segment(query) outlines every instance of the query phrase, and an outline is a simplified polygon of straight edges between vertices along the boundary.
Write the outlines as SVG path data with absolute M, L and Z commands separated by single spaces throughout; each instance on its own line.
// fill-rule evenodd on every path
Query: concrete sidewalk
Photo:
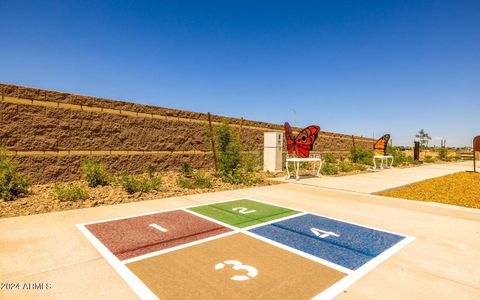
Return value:
M 439 164 L 432 164 L 408 168 L 396 168 L 355 175 L 334 177 L 330 176 L 322 176 L 321 178 L 313 177 L 308 177 L 302 178 L 298 181 L 294 179 L 287 180 L 282 177 L 277 179 L 282 182 L 287 182 L 297 184 L 335 189 L 340 190 L 351 191 L 363 193 L 373 193 L 409 184 L 431 178 L 443 176 L 462 171 L 473 169 L 473 162 L 466 162 Z
M 417 237 L 414 241 L 358 281 L 336 298 L 341 299 L 480 299 L 480 210 L 457 207 L 442 204 L 410 201 L 294 184 L 281 185 L 163 199 L 22 217 L 0 219 L 0 277 L 2 282 L 17 283 L 50 283 L 52 288 L 45 290 L 0 290 L 0 299 L 40 298 L 45 299 L 137 299 L 136 295 L 79 231 L 75 224 L 103 219 L 168 209 L 242 197 L 251 198 L 314 212 L 324 215 Z

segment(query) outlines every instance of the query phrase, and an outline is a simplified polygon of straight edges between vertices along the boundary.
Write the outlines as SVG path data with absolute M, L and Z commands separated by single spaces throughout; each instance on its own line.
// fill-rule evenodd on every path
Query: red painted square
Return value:
M 87 229 L 111 251 L 120 261 L 152 252 L 169 248 L 202 239 L 230 231 L 231 229 L 194 215 L 181 210 L 171 211 L 110 221 L 86 225 Z

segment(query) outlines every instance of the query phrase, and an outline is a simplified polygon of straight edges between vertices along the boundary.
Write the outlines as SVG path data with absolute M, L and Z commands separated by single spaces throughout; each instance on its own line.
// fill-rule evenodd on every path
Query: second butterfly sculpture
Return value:
M 308 158 L 310 150 L 312 150 L 315 141 L 317 138 L 321 127 L 314 125 L 309 126 L 304 129 L 296 136 L 293 135 L 291 126 L 286 121 L 284 125 L 285 131 L 285 137 L 287 144 L 288 157 L 292 157 L 295 151 L 297 158 Z
M 386 154 L 387 146 L 390 138 L 390 134 L 385 134 L 379 139 L 377 141 L 374 145 L 374 151 L 375 155 L 381 156 L 385 156 Z

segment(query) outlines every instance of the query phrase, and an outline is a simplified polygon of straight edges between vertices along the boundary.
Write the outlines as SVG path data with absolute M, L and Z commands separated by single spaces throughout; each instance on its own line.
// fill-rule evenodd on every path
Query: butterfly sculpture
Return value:
M 374 149 L 375 155 L 377 155 L 384 156 L 386 153 L 386 151 L 389 139 L 390 139 L 390 135 L 388 134 L 384 134 L 374 145 Z
M 294 150 L 298 158 L 305 158 L 309 157 L 309 153 L 312 149 L 315 141 L 317 139 L 320 128 L 319 126 L 312 125 L 305 128 L 296 136 L 293 135 L 291 126 L 286 121 L 284 125 L 285 131 L 285 136 L 287 144 L 288 155 L 293 156 Z

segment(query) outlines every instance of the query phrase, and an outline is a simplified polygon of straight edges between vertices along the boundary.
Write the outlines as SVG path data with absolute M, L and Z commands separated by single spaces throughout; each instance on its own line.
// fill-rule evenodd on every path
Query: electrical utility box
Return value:
M 282 171 L 282 161 L 283 139 L 283 132 L 264 132 L 264 171 L 277 172 Z

